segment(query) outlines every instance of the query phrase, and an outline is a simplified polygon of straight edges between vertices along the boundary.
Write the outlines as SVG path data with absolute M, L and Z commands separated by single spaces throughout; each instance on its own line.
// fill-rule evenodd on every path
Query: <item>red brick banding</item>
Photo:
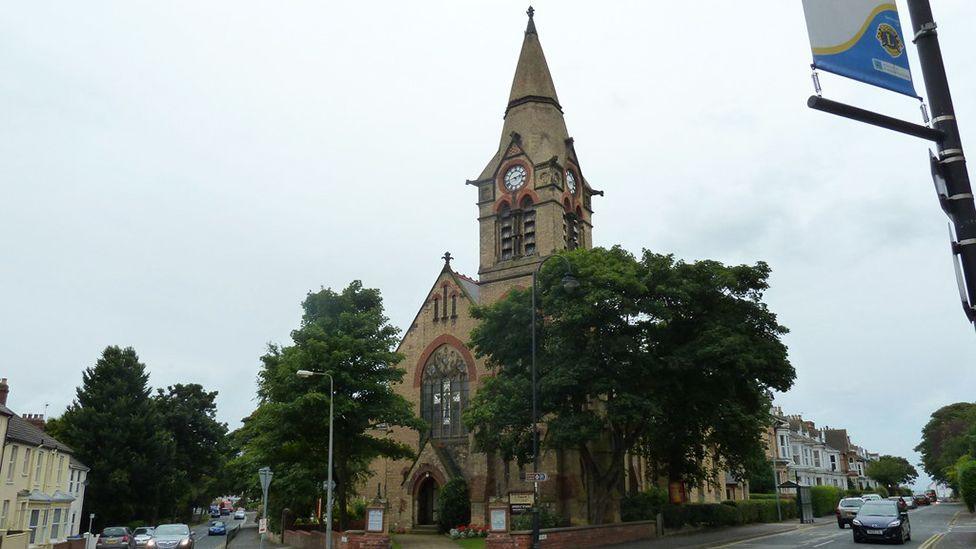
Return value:
M 413 383 L 413 387 L 418 388 L 421 386 L 423 370 L 431 354 L 439 347 L 443 345 L 448 345 L 453 347 L 459 351 L 467 366 L 468 371 L 467 373 L 469 382 L 476 382 L 477 378 L 474 357 L 463 342 L 457 338 L 449 334 L 442 334 L 433 340 L 425 349 L 417 363 Z

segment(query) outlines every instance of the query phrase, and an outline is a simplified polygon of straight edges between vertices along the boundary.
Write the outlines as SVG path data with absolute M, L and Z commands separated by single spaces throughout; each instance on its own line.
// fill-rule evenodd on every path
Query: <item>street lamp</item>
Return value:
M 545 263 L 551 259 L 558 258 L 565 262 L 566 271 L 561 280 L 562 287 L 568 292 L 572 292 L 580 286 L 579 282 L 572 273 L 572 266 L 566 257 L 559 255 L 551 255 L 541 262 L 533 272 L 532 277 L 531 312 L 531 361 L 532 405 L 533 453 L 533 472 L 538 474 L 540 464 L 538 418 L 538 393 L 536 359 L 536 318 L 537 310 L 536 299 L 539 272 Z M 540 499 L 538 477 L 536 476 L 534 483 L 534 500 L 532 526 L 532 545 L 533 549 L 539 549 L 540 521 L 539 510 Z
M 333 493 L 334 486 L 333 477 L 333 424 L 334 380 L 331 374 L 323 372 L 316 372 L 308 370 L 297 370 L 296 375 L 300 378 L 309 378 L 313 376 L 327 376 L 330 381 L 329 424 L 328 474 L 327 487 L 327 502 L 326 549 L 332 549 L 332 527 Z

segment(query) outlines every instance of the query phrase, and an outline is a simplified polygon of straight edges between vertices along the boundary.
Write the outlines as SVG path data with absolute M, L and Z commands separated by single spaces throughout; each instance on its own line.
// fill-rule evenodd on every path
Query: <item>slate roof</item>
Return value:
M 453 271 L 455 278 L 476 304 L 480 303 L 480 287 L 477 281 L 455 271 Z
M 73 453 L 72 449 L 46 433 L 18 415 L 14 414 L 9 420 L 6 438 L 12 440 L 36 446 L 42 445 L 47 448 L 55 448 L 63 452 L 69 453 Z

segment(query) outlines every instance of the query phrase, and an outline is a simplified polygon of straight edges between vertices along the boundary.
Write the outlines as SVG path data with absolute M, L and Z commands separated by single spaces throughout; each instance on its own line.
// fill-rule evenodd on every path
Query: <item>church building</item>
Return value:
M 473 438 L 461 421 L 462 412 L 488 372 L 483 359 L 476 359 L 466 344 L 476 323 L 468 311 L 472 305 L 492 304 L 514 288 L 530 288 L 532 273 L 543 260 L 559 251 L 592 247 L 592 196 L 604 194 L 589 186 L 566 125 L 558 96 L 543 52 L 531 9 L 506 108 L 498 148 L 475 179 L 465 182 L 477 190 L 480 262 L 477 281 L 454 270 L 449 253 L 398 348 L 405 358 L 399 366 L 406 371 L 404 381 L 396 387 L 431 427 L 425 434 L 398 427 L 385 434 L 415 447 L 416 460 L 375 460 L 362 492 L 367 497 L 380 492 L 388 502 L 391 527 L 412 530 L 435 524 L 438 492 L 450 478 L 464 477 L 470 490 L 471 524 L 485 524 L 488 498 L 532 492 L 532 484 L 521 480 L 519 464 L 474 450 Z M 542 498 L 559 515 L 574 524 L 586 523 L 587 501 L 578 458 L 574 452 L 542 449 L 542 468 L 552 479 L 541 484 Z M 643 463 L 628 456 L 626 487 L 644 486 Z

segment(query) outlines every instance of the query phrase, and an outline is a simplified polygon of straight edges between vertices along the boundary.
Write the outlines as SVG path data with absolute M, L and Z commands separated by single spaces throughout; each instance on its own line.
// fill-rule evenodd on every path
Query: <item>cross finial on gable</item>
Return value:
M 442 257 L 445 261 L 445 266 L 448 267 L 450 266 L 450 262 L 453 258 L 449 251 L 447 251 Z

